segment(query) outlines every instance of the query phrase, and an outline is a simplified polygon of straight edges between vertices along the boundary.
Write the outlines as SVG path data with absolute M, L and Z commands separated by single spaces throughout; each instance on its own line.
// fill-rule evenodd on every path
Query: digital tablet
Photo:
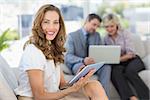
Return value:
M 70 85 L 72 85 L 76 82 L 82 77 L 83 77 L 88 74 L 88 73 L 91 69 L 95 69 L 95 72 L 99 69 L 104 65 L 104 62 L 100 62 L 102 63 L 97 63 L 88 65 L 83 68 L 77 75 L 74 75 L 76 76 L 72 78 L 68 83 Z

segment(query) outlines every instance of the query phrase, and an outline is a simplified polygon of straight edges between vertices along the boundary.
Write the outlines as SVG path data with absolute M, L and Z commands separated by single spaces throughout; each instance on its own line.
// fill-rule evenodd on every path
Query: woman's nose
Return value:
M 50 23 L 49 25 L 48 23 L 48 28 L 51 29 L 55 28 L 54 27 L 54 24 Z

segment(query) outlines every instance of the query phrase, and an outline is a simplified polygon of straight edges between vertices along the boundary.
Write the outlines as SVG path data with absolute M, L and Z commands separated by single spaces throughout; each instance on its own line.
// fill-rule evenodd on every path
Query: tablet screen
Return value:
M 91 69 L 95 69 L 95 72 L 103 66 L 104 64 L 102 61 L 101 63 L 97 63 L 88 65 L 86 66 L 77 74 L 68 82 L 70 86 L 71 85 L 72 85 L 76 82 L 82 77 L 84 77 L 87 73 L 88 75 L 88 73 Z

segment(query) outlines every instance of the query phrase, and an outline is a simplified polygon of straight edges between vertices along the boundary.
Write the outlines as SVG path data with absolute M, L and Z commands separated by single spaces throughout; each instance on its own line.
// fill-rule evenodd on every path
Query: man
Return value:
M 75 74 L 81 70 L 81 69 L 87 65 L 95 63 L 94 59 L 88 56 L 88 49 L 89 45 L 98 45 L 102 44 L 102 42 L 99 33 L 97 32 L 96 31 L 97 28 L 100 27 L 100 22 L 101 24 L 102 20 L 98 15 L 94 14 L 89 14 L 85 22 L 85 23 L 82 28 L 76 31 L 69 34 L 68 35 L 67 40 L 65 46 L 67 51 L 65 57 L 65 63 L 73 73 L 74 74 Z M 99 82 L 100 81 L 104 88 L 109 98 L 109 85 L 110 79 L 111 67 L 108 65 L 104 65 L 101 69 L 96 72 L 96 73 L 98 77 Z

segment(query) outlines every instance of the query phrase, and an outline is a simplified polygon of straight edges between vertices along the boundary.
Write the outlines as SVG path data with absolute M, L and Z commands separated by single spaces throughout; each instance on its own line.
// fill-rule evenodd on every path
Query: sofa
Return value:
M 17 100 L 17 98 L 13 90 L 18 86 L 18 68 L 10 68 L 8 64 L 2 56 L 0 54 L 0 100 Z M 146 66 L 146 70 L 140 72 L 139 74 L 140 76 L 144 81 L 149 88 L 150 90 L 150 45 L 149 47 L 150 42 L 150 38 L 145 40 L 141 40 L 141 38 L 139 36 L 135 35 L 133 35 L 132 38 L 137 54 L 141 57 L 144 62 L 145 66 Z M 110 83 L 110 100 L 119 100 L 119 98 L 118 94 L 113 86 L 111 82 Z M 63 63 L 61 67 L 65 75 L 65 79 L 69 81 L 70 79 L 74 77 L 69 69 L 68 69 Z M 73 94 L 70 100 L 86 100 L 81 93 L 79 93 Z M 93 74 L 92 79 L 96 79 L 98 78 L 94 75 Z M 74 99 L 78 96 L 81 99 Z

